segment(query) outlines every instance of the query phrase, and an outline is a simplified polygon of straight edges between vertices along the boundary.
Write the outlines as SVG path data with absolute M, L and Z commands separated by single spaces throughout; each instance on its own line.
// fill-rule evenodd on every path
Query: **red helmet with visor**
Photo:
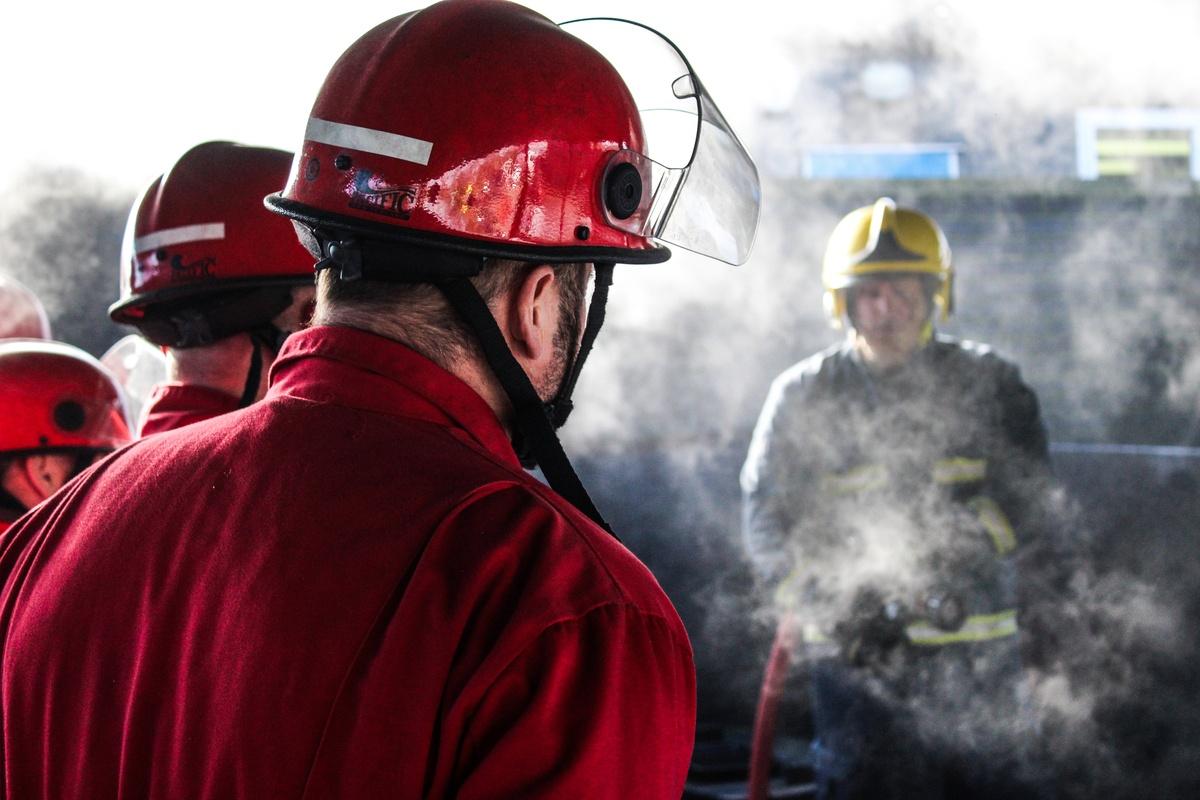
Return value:
M 4 418 L 4 425 L 0 427 L 0 454 L 77 450 L 100 451 L 114 450 L 129 442 L 131 437 L 122 394 L 113 377 L 97 360 L 78 348 L 59 342 L 32 340 L 7 340 L 0 343 L 0 413 Z
M 380 24 L 353 44 L 332 68 L 316 99 L 285 190 L 266 199 L 269 207 L 316 230 L 334 228 L 378 240 L 406 242 L 438 249 L 549 263 L 583 262 L 652 263 L 667 260 L 670 251 L 652 241 L 657 238 L 736 263 L 746 260 L 757 221 L 758 183 L 754 166 L 679 51 L 668 40 L 643 26 L 615 20 L 584 20 L 560 26 L 523 6 L 490 0 L 450 0 Z M 659 68 L 635 81 L 670 97 L 672 130 L 663 125 L 654 151 L 647 139 L 640 99 L 660 104 L 653 91 L 634 92 L 612 60 L 632 46 Z M 680 214 L 695 228 L 695 199 L 706 192 L 690 190 L 685 175 L 706 172 L 699 185 L 729 176 L 719 191 L 724 206 L 702 220 L 722 241 L 737 240 L 733 247 L 711 248 L 680 230 Z M 673 149 L 678 163 L 661 165 L 655 158 Z M 606 34 L 615 25 L 621 39 Z

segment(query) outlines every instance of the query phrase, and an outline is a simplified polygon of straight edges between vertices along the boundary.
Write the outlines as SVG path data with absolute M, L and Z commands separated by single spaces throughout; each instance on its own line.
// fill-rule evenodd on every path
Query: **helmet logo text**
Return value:
M 216 258 L 212 256 L 206 256 L 185 264 L 181 254 L 174 254 L 169 261 L 171 282 L 187 282 L 199 280 L 210 279 L 214 277 L 211 270 L 212 266 L 216 263 Z
M 348 205 L 352 208 L 373 212 L 406 220 L 410 218 L 416 200 L 417 190 L 415 186 L 391 186 L 375 178 L 372 173 L 364 170 L 357 170 Z

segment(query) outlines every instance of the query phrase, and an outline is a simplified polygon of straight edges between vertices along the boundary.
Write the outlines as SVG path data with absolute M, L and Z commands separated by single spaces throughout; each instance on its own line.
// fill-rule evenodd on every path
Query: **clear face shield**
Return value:
M 112 372 L 124 394 L 124 407 L 128 409 L 127 422 L 131 430 L 140 418 L 142 409 L 148 401 L 154 386 L 166 380 L 168 373 L 166 356 L 159 349 L 138 335 L 130 334 L 113 344 L 100 359 L 101 363 Z
M 561 23 L 563 29 L 594 47 L 615 67 L 629 89 L 640 113 L 645 133 L 645 152 L 622 150 L 614 156 L 608 170 L 636 168 L 650 192 L 644 193 L 636 210 L 622 219 L 610 215 L 608 222 L 618 229 L 658 240 L 735 265 L 746 262 L 755 237 L 762 195 L 755 165 L 679 49 L 663 35 L 640 23 L 614 18 L 588 18 Z

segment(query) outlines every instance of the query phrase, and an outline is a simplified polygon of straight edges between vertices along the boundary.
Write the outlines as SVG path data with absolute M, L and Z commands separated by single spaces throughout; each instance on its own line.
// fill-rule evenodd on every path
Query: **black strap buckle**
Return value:
M 361 251 L 355 239 L 340 240 L 332 239 L 322 242 L 322 250 L 323 258 L 315 264 L 314 269 L 319 272 L 325 269 L 338 267 L 340 280 L 351 281 L 361 279 L 363 272 Z

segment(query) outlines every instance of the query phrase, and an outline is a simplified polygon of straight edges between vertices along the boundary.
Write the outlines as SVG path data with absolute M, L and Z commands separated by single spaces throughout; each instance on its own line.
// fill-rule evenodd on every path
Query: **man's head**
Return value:
M 296 240 L 292 226 L 264 209 L 261 196 L 285 184 L 293 155 L 282 150 L 208 141 L 189 150 L 145 191 L 132 208 L 127 226 L 121 265 L 121 297 L 109 310 L 114 321 L 136 326 L 145 338 L 172 351 L 172 364 L 185 366 L 198 361 L 200 373 L 221 374 L 220 388 L 251 401 L 261 394 L 263 369 L 253 369 L 253 363 L 271 360 L 283 338 L 303 325 L 311 311 L 313 289 L 312 258 Z
M 941 230 L 930 217 L 912 209 L 899 207 L 889 198 L 881 198 L 872 205 L 854 210 L 840 221 L 827 244 L 823 270 L 826 311 L 836 328 L 848 319 L 858 349 L 869 363 L 886 369 L 903 363 L 930 338 L 934 311 L 939 309 L 944 320 L 952 311 L 952 269 L 950 249 Z
M 25 509 L 43 500 L 98 457 L 131 441 L 124 402 L 114 378 L 100 363 L 79 349 L 59 342 L 12 340 L 0 343 L 0 413 L 5 423 L 0 428 L 0 504 Z
M 589 21 L 559 26 L 531 10 L 504 1 L 448 0 L 380 24 L 353 44 L 332 67 L 316 99 L 286 187 L 265 200 L 271 209 L 292 219 L 322 274 L 316 321 L 365 327 L 405 341 L 442 364 L 475 365 L 485 380 L 469 380 L 511 426 L 524 454 L 541 465 L 549 482 L 582 508 L 589 504 L 553 432 L 569 413 L 571 389 L 602 320 L 613 264 L 664 262 L 670 253 L 653 239 L 679 241 L 704 253 L 709 241 L 722 244 L 717 255 L 739 264 L 746 257 L 756 227 L 759 190 L 754 166 L 675 46 L 644 26 L 598 21 L 650 36 L 661 74 L 640 75 L 694 116 L 695 128 L 683 133 L 689 157 L 665 167 L 653 160 L 637 101 L 614 64 L 575 32 Z M 583 336 L 581 303 L 588 270 L 579 264 L 593 265 L 597 283 Z M 362 323 L 363 314 L 386 307 L 397 319 Z M 718 199 L 704 193 L 715 182 L 724 188 Z M 670 114 L 676 136 L 686 115 Z M 706 174 L 689 184 L 692 169 Z
M 846 288 L 847 302 L 847 314 L 853 329 L 857 348 L 868 363 L 881 369 L 889 369 L 905 363 L 929 338 L 930 313 L 933 307 L 933 294 L 930 280 L 924 276 L 906 274 L 868 276 Z

